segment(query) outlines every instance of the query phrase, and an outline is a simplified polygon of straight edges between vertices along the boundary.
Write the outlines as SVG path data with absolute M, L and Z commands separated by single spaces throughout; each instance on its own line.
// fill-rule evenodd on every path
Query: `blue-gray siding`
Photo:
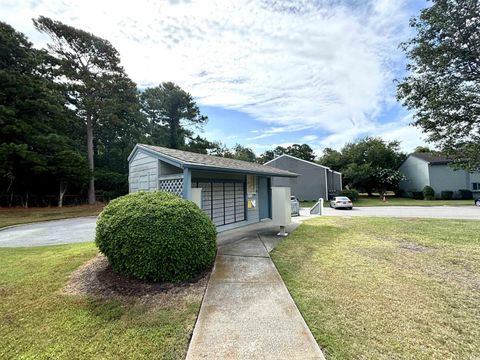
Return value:
M 425 186 L 431 186 L 435 191 L 437 198 L 441 197 L 441 191 L 452 191 L 456 193 L 461 189 L 467 189 L 471 190 L 475 193 L 480 194 L 480 192 L 474 191 L 472 184 L 475 182 L 480 182 L 480 173 L 469 173 L 463 170 L 455 170 L 447 164 L 432 164 L 425 161 L 414 156 L 409 156 L 399 168 L 400 172 L 407 178 L 400 182 L 399 186 L 407 195 L 412 191 L 422 191 Z
M 129 192 L 146 191 L 153 191 L 158 189 L 158 160 L 145 152 L 139 149 L 134 156 L 130 159 L 129 166 Z
M 295 196 L 302 201 L 317 200 L 320 198 L 328 199 L 328 193 L 332 194 L 342 191 L 341 182 L 341 174 L 330 170 L 329 168 L 303 160 L 288 156 L 281 156 L 267 163 L 270 166 L 299 174 L 298 178 L 273 178 L 272 186 L 283 186 L 291 188 L 291 195 Z
M 421 191 L 426 185 L 430 185 L 430 179 L 429 174 L 428 163 L 423 160 L 417 158 L 413 156 L 409 156 L 400 167 L 399 170 L 405 177 L 405 180 L 402 180 L 399 185 L 400 189 L 404 191 L 406 194 L 411 191 Z

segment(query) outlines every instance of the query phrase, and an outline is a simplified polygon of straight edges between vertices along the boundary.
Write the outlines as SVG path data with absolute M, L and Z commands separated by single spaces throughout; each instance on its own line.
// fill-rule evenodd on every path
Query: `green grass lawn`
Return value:
M 56 207 L 38 208 L 21 208 L 17 207 L 13 208 L 0 208 L 0 228 L 2 227 L 19 224 L 41 221 L 61 219 L 84 216 L 91 216 L 98 215 L 103 208 L 103 204 L 93 205 L 67 206 L 60 208 Z
M 480 221 L 368 218 L 344 218 L 324 217 L 307 221 L 273 251 L 272 257 L 288 288 L 316 339 L 329 359 L 480 359 Z
M 373 197 L 361 196 L 358 200 L 353 202 L 354 207 L 373 206 L 442 206 L 446 205 L 451 206 L 473 206 L 473 200 L 417 200 L 409 198 L 405 198 L 387 197 L 387 201 L 385 203 L 377 197 Z M 316 203 L 312 201 L 306 201 L 300 203 L 300 207 L 311 207 Z M 329 206 L 329 204 L 325 202 L 324 206 Z
M 167 304 L 153 308 L 145 306 L 140 302 L 121 302 L 117 300 L 101 300 L 94 297 L 62 295 L 61 290 L 68 280 L 69 274 L 98 252 L 93 243 L 71 245 L 29 248 L 0 248 L 0 359 L 180 359 L 184 358 L 200 304 L 199 300 L 194 301 L 186 299 L 182 307 Z

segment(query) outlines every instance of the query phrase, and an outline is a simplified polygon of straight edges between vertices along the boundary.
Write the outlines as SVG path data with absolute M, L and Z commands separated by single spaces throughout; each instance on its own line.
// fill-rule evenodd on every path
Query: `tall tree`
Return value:
M 312 148 L 307 144 L 295 144 L 286 147 L 278 146 L 272 150 L 268 150 L 259 157 L 259 161 L 262 163 L 269 161 L 283 154 L 287 154 L 307 161 L 314 161 L 316 156 Z
M 137 101 L 135 96 L 125 96 L 125 94 L 135 94 L 137 88 L 128 78 L 123 68 L 120 64 L 120 58 L 116 49 L 106 40 L 87 32 L 64 24 L 42 16 L 34 21 L 36 28 L 40 31 L 49 35 L 52 41 L 48 46 L 49 52 L 58 59 L 57 80 L 63 84 L 69 96 L 70 104 L 85 126 L 88 164 L 91 172 L 88 190 L 88 200 L 90 204 L 95 203 L 95 181 L 94 183 L 96 133 L 99 128 L 104 127 L 115 121 L 124 120 L 118 113 L 128 105 L 124 102 L 128 98 Z
M 194 134 L 190 128 L 198 128 L 205 124 L 208 120 L 207 116 L 202 115 L 199 108 L 191 95 L 172 82 L 165 82 L 154 88 L 147 88 L 141 95 L 141 102 L 143 111 L 148 120 L 149 124 L 150 141 L 155 144 L 167 146 L 174 149 L 183 148 L 186 144 L 186 139 Z
M 335 170 L 342 172 L 344 184 L 351 188 L 356 188 L 371 195 L 373 191 L 378 191 L 381 197 L 386 190 L 396 190 L 398 184 L 402 177 L 398 170 L 399 167 L 406 157 L 400 150 L 398 141 L 386 142 L 378 138 L 368 138 L 368 137 L 357 142 L 347 144 L 339 151 L 334 150 L 327 148 L 319 161 L 323 165 L 330 167 Z
M 478 0 L 432 0 L 432 5 L 421 11 L 419 16 L 411 19 L 410 25 L 416 33 L 414 37 L 402 45 L 409 60 L 407 70 L 410 74 L 399 82 L 397 97 L 405 105 L 414 111 L 414 125 L 418 126 L 427 134 L 430 141 L 436 143 L 445 154 L 453 158 L 458 166 L 470 170 L 480 170 L 480 14 L 480 4 Z
M 68 151 L 71 156 L 80 156 L 70 138 L 75 129 L 72 115 L 65 105 L 66 101 L 57 85 L 49 79 L 51 69 L 56 63 L 45 51 L 34 49 L 23 34 L 17 32 L 7 24 L 0 22 L 0 100 L 0 182 L 6 187 L 2 190 L 10 195 L 12 205 L 14 191 L 24 193 L 22 204 L 28 205 L 28 197 L 31 191 L 49 191 L 52 182 L 60 179 L 47 178 L 52 170 L 65 179 L 70 175 L 65 168 L 65 159 L 57 158 L 54 162 L 51 157 L 53 147 L 57 144 L 62 144 L 59 151 Z
M 253 150 L 247 147 L 240 144 L 236 144 L 231 150 L 226 151 L 222 156 L 226 157 L 239 160 L 251 162 L 256 162 L 256 155 Z
M 192 137 L 190 138 L 188 142 L 183 148 L 184 150 L 198 153 L 207 154 L 217 150 L 219 146 L 218 143 L 210 141 L 197 135 L 198 136 Z

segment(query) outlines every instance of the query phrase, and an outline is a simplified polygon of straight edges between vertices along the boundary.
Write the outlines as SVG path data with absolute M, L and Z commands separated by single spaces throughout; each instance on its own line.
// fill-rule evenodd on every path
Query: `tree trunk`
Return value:
M 87 114 L 87 149 L 88 163 L 90 171 L 91 172 L 90 177 L 88 191 L 88 203 L 91 205 L 95 204 L 96 200 L 95 195 L 94 172 L 94 159 L 93 136 L 93 125 L 91 116 Z
M 170 144 L 171 148 L 176 149 L 178 149 L 179 137 L 178 133 L 179 131 L 179 121 L 175 119 L 172 119 L 170 127 Z
M 67 190 L 67 183 L 62 181 L 60 181 L 59 192 L 58 208 L 62 208 L 63 204 L 63 199 L 65 194 Z

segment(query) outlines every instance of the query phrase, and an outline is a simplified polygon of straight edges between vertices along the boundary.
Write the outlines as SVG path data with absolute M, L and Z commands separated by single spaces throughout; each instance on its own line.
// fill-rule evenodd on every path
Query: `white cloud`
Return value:
M 310 144 L 319 157 L 322 153 L 324 148 L 328 147 L 338 150 L 345 145 L 345 143 L 354 141 L 367 136 L 378 137 L 386 141 L 400 141 L 400 147 L 401 151 L 408 153 L 412 152 L 417 146 L 425 146 L 432 147 L 432 144 L 426 143 L 426 135 L 422 133 L 420 129 L 409 125 L 412 121 L 411 115 L 405 115 L 391 122 L 383 124 L 372 124 L 361 129 L 355 128 L 346 129 L 345 131 L 331 134 L 318 140 Z
M 30 19 L 44 15 L 92 32 L 111 41 L 121 54 L 123 63 L 130 76 L 142 87 L 169 80 L 175 81 L 194 95 L 202 105 L 215 105 L 243 111 L 268 124 L 267 129 L 249 140 L 265 138 L 279 133 L 301 129 L 319 129 L 332 134 L 318 144 L 335 144 L 368 132 L 376 133 L 378 124 L 375 119 L 385 107 L 393 103 L 395 70 L 403 59 L 397 45 L 406 35 L 409 15 L 406 11 L 406 0 L 373 0 L 351 4 L 345 1 L 239 0 L 232 1 L 220 0 L 165 1 L 141 0 L 127 2 L 83 0 L 26 0 L 4 1 L 0 5 L 0 17 L 28 35 L 36 45 L 45 45 L 46 38 L 34 30 Z M 384 133 L 411 137 L 415 130 L 396 130 L 392 128 Z

